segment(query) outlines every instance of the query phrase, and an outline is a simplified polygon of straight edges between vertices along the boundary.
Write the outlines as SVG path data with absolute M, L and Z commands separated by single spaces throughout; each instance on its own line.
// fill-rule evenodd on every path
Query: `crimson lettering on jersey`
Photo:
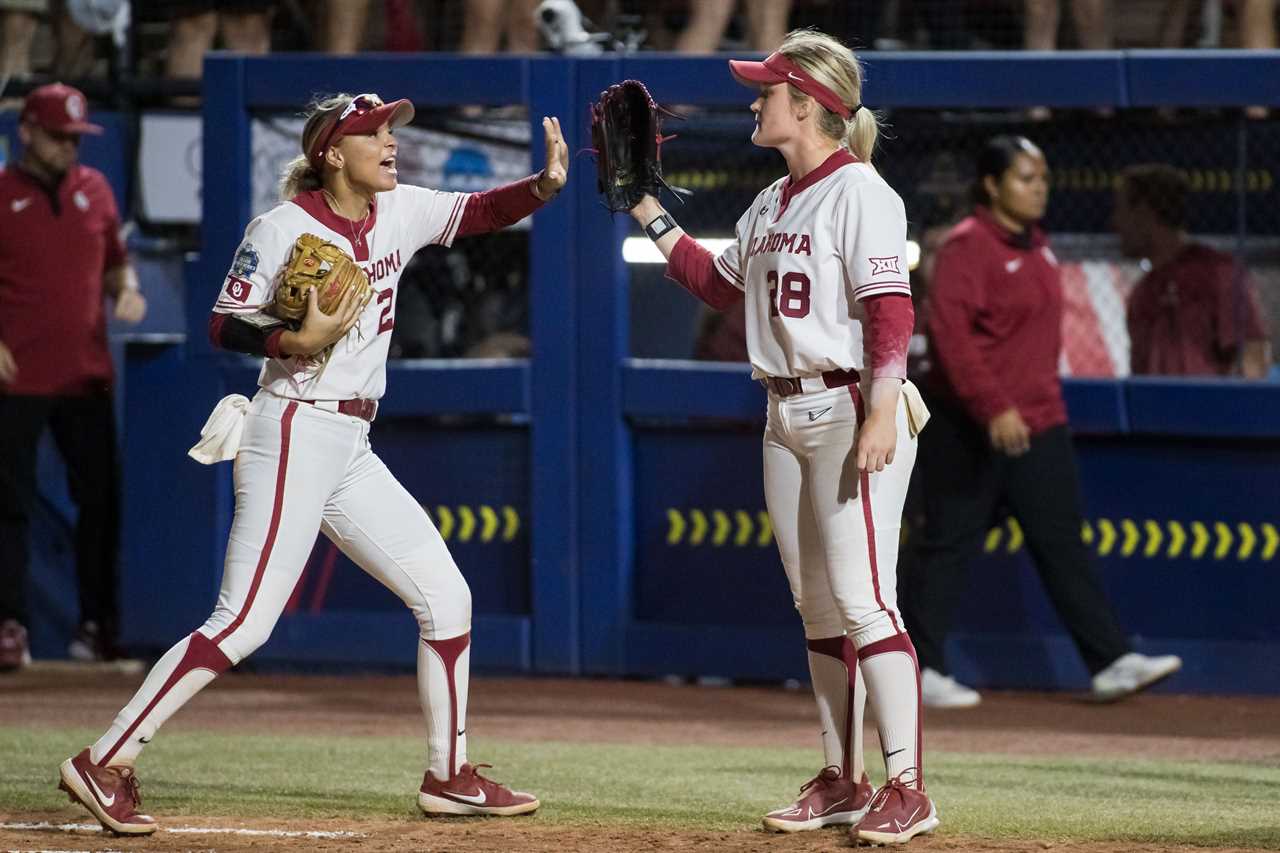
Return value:
M 747 254 L 748 258 L 765 253 L 786 253 L 804 255 L 812 255 L 811 240 L 809 234 L 779 233 L 764 235 L 758 238 L 754 238 Z
M 254 313 L 271 301 L 277 275 L 287 262 L 298 237 L 305 233 L 315 234 L 347 251 L 361 264 L 376 292 L 351 332 L 335 346 L 326 363 L 298 357 L 265 360 L 258 384 L 277 396 L 298 399 L 340 400 L 358 398 L 378 400 L 385 391 L 386 364 L 400 276 L 409 258 L 420 248 L 431 243 L 451 245 L 469 195 L 402 185 L 378 195 L 367 219 L 356 223 L 337 216 L 329 208 L 318 191 L 306 192 L 251 221 L 213 308 L 216 313 Z
M 397 251 L 363 268 L 372 285 L 378 282 L 389 275 L 400 271 L 400 250 Z
M 748 351 L 755 376 L 815 376 L 827 370 L 865 367 L 860 300 L 891 293 L 910 295 L 906 259 L 906 217 L 902 201 L 873 168 L 841 149 L 797 183 L 784 178 L 762 191 L 735 226 L 735 239 L 715 260 L 716 269 L 728 281 L 745 291 Z

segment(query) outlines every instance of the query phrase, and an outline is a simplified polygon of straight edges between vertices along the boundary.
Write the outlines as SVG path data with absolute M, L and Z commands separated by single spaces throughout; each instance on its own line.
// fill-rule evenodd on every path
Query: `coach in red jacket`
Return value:
M 943 708 L 978 704 L 979 694 L 949 676 L 943 646 L 968 561 L 974 558 L 999 506 L 1008 507 L 1020 524 L 1043 584 L 1093 677 L 1093 694 L 1104 701 L 1124 697 L 1179 669 L 1181 661 L 1175 656 L 1149 657 L 1132 652 L 1081 537 L 1082 502 L 1058 369 L 1063 308 L 1059 264 L 1038 225 L 1048 201 L 1048 168 L 1043 152 L 1025 137 L 1003 136 L 989 140 L 978 160 L 975 212 L 952 229 L 937 254 L 929 297 L 928 331 L 934 366 L 925 383 L 934 417 L 921 435 L 918 460 L 926 526 L 917 552 L 906 562 L 900 586 L 903 614 L 921 662 L 923 702 Z
M 21 160 L 0 172 L 0 668 L 16 668 L 29 660 L 26 632 L 30 518 L 36 496 L 36 450 L 42 432 L 49 427 L 66 464 L 71 495 L 80 509 L 75 538 L 82 624 L 70 651 L 75 658 L 91 659 L 111 656 L 117 628 L 117 556 L 119 536 L 119 478 L 112 396 L 113 370 L 107 347 L 104 296 L 111 299 L 117 319 L 138 323 L 147 309 L 122 241 L 116 202 L 102 173 L 77 163 L 81 135 L 102 133 L 102 128 L 89 122 L 84 94 L 60 83 L 32 90 L 20 115 Z

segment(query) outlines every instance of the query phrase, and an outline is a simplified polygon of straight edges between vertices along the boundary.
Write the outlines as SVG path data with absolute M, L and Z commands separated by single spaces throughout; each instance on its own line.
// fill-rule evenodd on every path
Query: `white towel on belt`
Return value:
M 914 436 L 918 435 L 926 425 L 930 417 L 930 413 L 919 392 L 915 385 L 910 380 L 904 380 L 902 391 L 907 407 L 910 433 Z
M 232 394 L 221 399 L 215 407 L 202 429 L 200 441 L 187 452 L 189 456 L 202 464 L 209 465 L 234 458 L 240 445 L 246 413 L 250 402 L 247 397 L 239 394 Z

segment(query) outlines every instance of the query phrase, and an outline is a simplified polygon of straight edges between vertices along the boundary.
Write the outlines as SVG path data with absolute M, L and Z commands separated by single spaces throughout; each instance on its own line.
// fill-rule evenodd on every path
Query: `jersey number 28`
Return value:
M 767 280 L 770 286 L 770 315 L 792 318 L 802 318 L 810 314 L 810 279 L 803 273 L 794 271 L 785 273 L 781 278 L 781 290 L 779 286 L 779 275 L 775 269 L 767 272 Z

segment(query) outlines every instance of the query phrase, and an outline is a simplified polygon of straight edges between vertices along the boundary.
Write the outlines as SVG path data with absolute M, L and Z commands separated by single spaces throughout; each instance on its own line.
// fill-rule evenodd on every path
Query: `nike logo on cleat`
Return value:
M 101 789 L 91 775 L 83 772 L 81 775 L 89 785 L 93 793 L 100 803 L 106 808 L 110 808 L 115 803 L 115 795 L 107 796 Z
M 901 832 L 910 826 L 914 817 L 920 812 L 920 807 L 917 807 L 906 820 L 905 822 L 896 818 L 892 821 L 883 823 L 879 828 L 886 829 L 892 828 L 897 832 Z
M 477 795 L 469 795 L 453 792 L 445 792 L 449 797 L 469 803 L 477 805 L 484 805 L 488 799 L 485 791 L 481 790 Z

